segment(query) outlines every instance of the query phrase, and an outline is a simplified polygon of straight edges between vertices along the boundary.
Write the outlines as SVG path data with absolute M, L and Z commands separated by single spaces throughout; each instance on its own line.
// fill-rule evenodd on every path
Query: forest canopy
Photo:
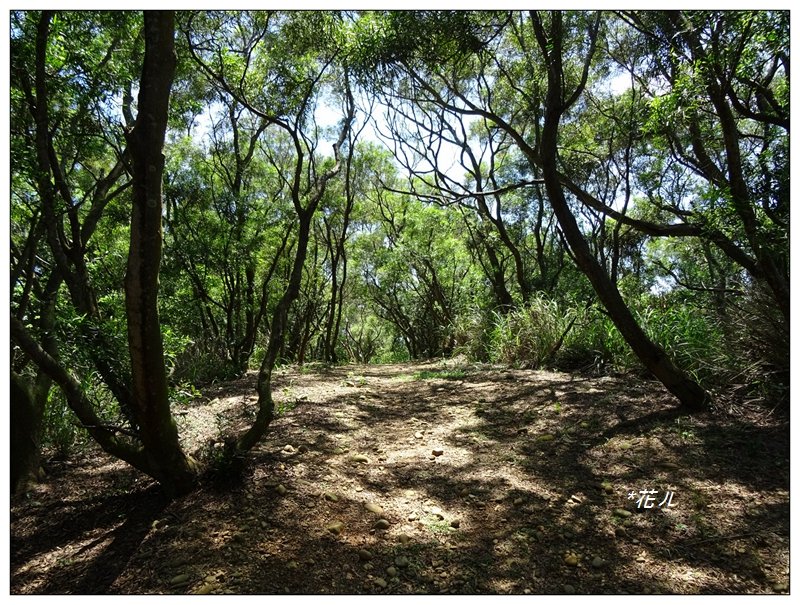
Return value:
M 219 436 L 227 457 L 242 457 L 263 438 L 277 412 L 272 393 L 272 372 L 282 364 L 375 363 L 460 356 L 471 361 L 597 373 L 630 372 L 660 380 L 686 413 L 712 409 L 718 397 L 737 397 L 772 407 L 789 404 L 789 11 L 312 11 L 219 11 L 167 12 L 12 11 L 10 15 L 10 202 L 12 487 L 16 489 L 37 473 L 42 446 L 67 449 L 84 437 L 158 481 L 170 495 L 191 491 L 206 461 L 183 450 L 173 411 L 203 385 L 257 371 L 256 404 L 247 430 Z

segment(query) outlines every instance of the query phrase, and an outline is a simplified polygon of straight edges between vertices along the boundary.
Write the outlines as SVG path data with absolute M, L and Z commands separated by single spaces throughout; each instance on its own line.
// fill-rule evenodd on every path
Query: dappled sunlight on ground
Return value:
M 12 513 L 12 591 L 18 593 L 91 591 L 115 593 L 374 593 L 378 594 L 771 593 L 788 585 L 788 434 L 780 422 L 753 424 L 722 416 L 680 417 L 673 412 L 674 401 L 658 385 L 629 377 L 594 377 L 483 366 L 432 364 L 285 369 L 275 375 L 274 397 L 279 413 L 266 438 L 248 458 L 242 475 L 170 503 L 162 502 L 153 483 L 115 461 L 100 469 L 88 460 L 62 469 L 33 493 L 42 503 L 15 502 Z M 211 389 L 200 399 L 176 410 L 186 449 L 200 452 L 222 433 L 241 430 L 255 413 L 254 374 Z M 655 494 L 650 508 L 636 508 L 636 498 L 649 489 Z M 140 493 L 148 494 L 147 506 L 136 505 Z M 138 506 L 138 518 L 129 518 L 130 506 Z M 36 525 L 46 510 L 49 524 Z M 67 515 L 84 520 L 68 525 Z M 80 490 L 72 481 L 85 476 Z M 671 503 L 658 505 L 671 492 Z M 787 463 L 775 466 L 776 455 Z

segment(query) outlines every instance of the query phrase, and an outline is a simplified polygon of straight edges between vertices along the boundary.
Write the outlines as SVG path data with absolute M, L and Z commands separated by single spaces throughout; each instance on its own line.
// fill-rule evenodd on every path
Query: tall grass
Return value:
M 637 313 L 640 323 L 652 341 L 661 346 L 677 365 L 689 373 L 701 383 L 710 384 L 722 374 L 726 373 L 724 359 L 725 345 L 723 333 L 717 322 L 707 314 L 696 308 L 678 304 L 674 305 L 657 304 L 639 309 Z
M 462 326 L 461 340 L 465 343 L 458 351 L 470 358 L 528 368 L 552 367 L 565 370 L 630 371 L 646 373 L 643 367 L 609 317 L 597 306 L 584 307 L 562 303 L 540 296 L 530 301 L 528 305 L 504 314 L 492 312 L 488 320 L 480 321 L 474 316 Z M 647 296 L 633 302 L 632 310 L 646 333 L 657 344 L 681 367 L 702 383 L 712 383 L 725 373 L 725 344 L 722 330 L 713 318 L 693 307 L 682 304 L 671 304 L 659 297 Z
M 533 299 L 525 306 L 504 314 L 495 313 L 493 325 L 488 341 L 488 356 L 492 361 L 525 367 L 540 367 L 550 362 L 560 347 L 568 328 L 577 319 L 575 309 L 562 307 L 555 301 L 540 296 Z

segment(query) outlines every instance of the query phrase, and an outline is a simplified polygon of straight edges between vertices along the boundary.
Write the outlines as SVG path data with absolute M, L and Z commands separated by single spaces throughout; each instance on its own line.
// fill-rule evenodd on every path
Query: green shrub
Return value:
M 567 308 L 561 308 L 557 302 L 543 297 L 536 297 L 525 306 L 502 315 L 495 313 L 494 325 L 490 335 L 489 356 L 492 361 L 512 365 L 526 367 L 540 367 L 550 362 L 559 347 L 560 342 L 574 316 L 575 310 Z
M 79 427 L 72 411 L 69 407 L 61 391 L 57 388 L 52 388 L 46 404 L 43 420 L 42 445 L 53 450 L 53 454 L 56 458 L 65 459 L 69 457 L 85 430 Z

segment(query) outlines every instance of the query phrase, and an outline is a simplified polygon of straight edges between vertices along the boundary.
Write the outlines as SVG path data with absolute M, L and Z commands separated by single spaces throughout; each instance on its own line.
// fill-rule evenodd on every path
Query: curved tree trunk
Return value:
M 539 44 L 548 66 L 548 86 L 544 122 L 541 133 L 539 161 L 542 171 L 548 197 L 565 238 L 573 253 L 578 267 L 587 276 L 614 323 L 628 344 L 649 371 L 674 395 L 679 399 L 683 407 L 690 411 L 699 411 L 705 409 L 710 399 L 706 391 L 674 364 L 662 349 L 650 340 L 637 322 L 614 283 L 592 253 L 568 204 L 559 180 L 557 161 L 558 130 L 561 117 L 566 110 L 577 98 L 585 84 L 585 78 L 567 100 L 563 76 L 562 51 L 563 35 L 560 14 L 556 12 L 552 17 L 553 21 L 548 32 L 537 18 L 533 18 Z M 586 74 L 591 57 L 591 51 L 586 59 Z M 596 29 L 590 35 L 597 35 Z
M 132 380 L 133 408 L 150 474 L 157 479 L 170 495 L 185 493 L 195 487 L 196 469 L 193 461 L 183 453 L 179 443 L 177 429 L 169 408 L 168 389 L 158 309 L 158 283 L 162 246 L 162 181 L 164 166 L 163 148 L 166 131 L 170 92 L 176 65 L 174 46 L 174 14 L 170 12 L 145 12 L 145 53 L 136 123 L 128 138 L 132 161 L 133 197 L 129 252 L 125 282 L 126 307 Z
M 299 216 L 300 222 L 295 257 L 288 285 L 275 310 L 271 325 L 267 350 L 259 371 L 257 386 L 259 408 L 254 423 L 237 441 L 236 450 L 246 451 L 252 448 L 265 433 L 274 416 L 274 403 L 271 392 L 271 379 L 273 371 L 284 343 L 289 311 L 292 304 L 299 296 L 303 269 L 307 253 L 311 220 L 315 207 L 309 212 L 301 212 Z
M 271 324 L 266 354 L 260 367 L 257 384 L 258 402 L 258 410 L 253 424 L 236 439 L 235 449 L 240 452 L 250 450 L 265 434 L 274 416 L 274 403 L 271 392 L 271 377 L 279 355 L 284 345 L 289 311 L 294 301 L 299 297 L 304 265 L 306 260 L 312 219 L 326 190 L 329 181 L 337 175 L 341 168 L 340 150 L 349 132 L 354 115 L 354 104 L 348 81 L 345 80 L 347 99 L 347 113 L 343 121 L 337 142 L 333 146 L 335 163 L 318 178 L 305 205 L 302 198 L 300 177 L 304 170 L 304 157 L 300 140 L 299 128 L 293 129 L 282 122 L 284 128 L 294 141 L 297 154 L 295 169 L 295 178 L 292 188 L 292 200 L 299 222 L 297 246 L 288 284 L 275 310 Z M 308 90 L 309 98 L 312 91 Z

